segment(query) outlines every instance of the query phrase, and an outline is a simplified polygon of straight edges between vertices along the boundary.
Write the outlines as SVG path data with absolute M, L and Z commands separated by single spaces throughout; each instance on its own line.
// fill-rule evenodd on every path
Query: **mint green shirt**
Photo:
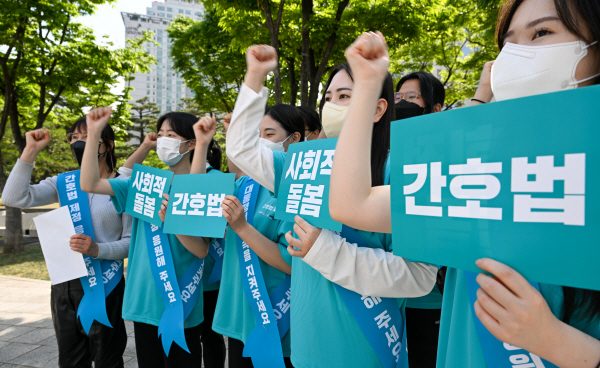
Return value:
M 244 343 L 256 325 L 255 319 L 250 305 L 244 292 L 240 270 L 235 232 L 228 228 L 225 245 L 223 269 L 219 294 L 212 327 L 215 332 L 239 340 Z M 267 189 L 260 187 L 255 210 L 254 227 L 263 235 L 272 241 L 280 244 L 279 250 L 286 263 L 291 264 L 291 257 L 287 251 L 287 243 L 285 239 L 285 233 L 292 230 L 293 224 L 275 219 L 276 200 Z M 278 287 L 285 277 L 284 273 L 270 266 L 259 258 L 261 268 L 267 291 L 270 295 Z M 290 329 L 282 339 L 283 353 L 285 357 L 290 357 Z M 236 181 L 234 194 L 236 196 L 245 176 Z
M 133 217 L 131 237 L 128 259 L 128 266 L 123 303 L 122 319 L 158 326 L 164 310 L 164 303 L 156 287 L 151 271 L 147 249 L 145 231 L 143 222 Z M 173 234 L 167 234 L 172 254 L 177 279 L 179 280 L 197 257 L 189 252 Z M 121 213 L 125 211 L 128 191 L 130 187 L 130 179 L 122 179 L 118 178 L 109 180 L 115 195 L 111 199 L 117 212 Z M 197 326 L 204 320 L 203 311 L 203 293 L 201 288 L 198 301 L 190 314 L 184 323 L 184 328 L 189 328 Z

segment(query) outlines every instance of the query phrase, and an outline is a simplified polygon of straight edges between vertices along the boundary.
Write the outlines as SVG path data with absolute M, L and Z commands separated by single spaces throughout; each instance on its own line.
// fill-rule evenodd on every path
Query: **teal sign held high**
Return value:
M 292 144 L 289 146 L 278 192 L 276 218 L 281 220 L 294 222 L 294 218 L 297 214 L 314 226 L 335 231 L 341 231 L 342 224 L 333 220 L 329 213 L 329 192 L 331 171 L 337 138 L 333 138 Z
M 220 173 L 211 175 L 207 174 L 198 174 L 178 175 L 174 178 L 170 194 L 163 231 L 166 233 L 214 238 L 223 238 L 227 222 L 222 213 L 221 205 L 226 195 L 233 195 L 234 190 L 235 174 L 224 174 Z
M 133 169 L 132 176 L 129 182 L 131 186 L 127 195 L 126 213 L 141 220 L 160 227 L 162 226 L 162 221 L 158 215 L 161 207 L 161 203 L 164 198 L 163 193 L 169 193 L 171 182 L 173 175 L 171 171 L 154 168 L 138 164 L 135 164 Z
M 391 190 L 393 231 L 395 235 L 394 254 L 415 260 L 478 272 L 475 262 L 479 258 L 488 257 L 511 266 L 529 280 L 553 284 L 600 290 L 600 274 L 597 263 L 600 256 L 598 237 L 600 226 L 600 192 L 596 190 L 600 179 L 600 118 L 596 107 L 600 98 L 600 87 L 587 87 L 579 89 L 488 104 L 397 121 L 392 124 L 391 151 Z

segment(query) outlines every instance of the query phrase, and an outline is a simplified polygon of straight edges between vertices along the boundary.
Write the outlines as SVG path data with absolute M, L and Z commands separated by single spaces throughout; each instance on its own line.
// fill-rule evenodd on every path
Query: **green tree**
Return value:
M 74 21 L 75 17 L 93 13 L 97 5 L 115 0 L 57 0 L 50 2 L 41 2 L 34 0 L 0 0 L 3 10 L 0 22 L 0 44 L 5 46 L 0 51 L 0 90 L 2 94 L 2 113 L 0 117 L 0 140 L 4 139 L 8 126 L 11 133 L 16 151 L 20 154 L 25 146 L 24 131 L 44 127 L 56 111 L 57 124 L 61 123 L 60 116 L 81 117 L 84 107 L 94 107 L 99 105 L 116 104 L 115 116 L 112 123 L 118 135 L 124 135 L 129 122 L 126 102 L 130 95 L 127 87 L 121 95 L 115 95 L 109 91 L 117 82 L 118 77 L 131 75 L 139 71 L 148 71 L 148 65 L 154 60 L 141 48 L 141 41 L 133 41 L 126 49 L 111 51 L 107 45 L 98 45 L 91 30 Z M 21 227 L 21 213 L 19 209 L 6 207 L 6 225 L 4 253 L 23 251 Z M 6 160 L 0 151 L 0 190 L 4 188 L 7 175 Z
M 131 106 L 132 116 L 130 119 L 133 123 L 133 129 L 137 134 L 131 134 L 129 138 L 139 140 L 138 147 L 143 141 L 147 131 L 155 131 L 154 127 L 158 116 L 160 114 L 160 110 L 155 102 L 149 102 L 149 97 L 144 97 L 139 99 Z

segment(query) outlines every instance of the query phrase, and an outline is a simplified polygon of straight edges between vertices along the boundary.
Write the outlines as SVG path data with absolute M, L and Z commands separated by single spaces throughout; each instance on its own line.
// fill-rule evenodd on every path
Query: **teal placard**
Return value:
M 164 229 L 165 233 L 216 238 L 223 238 L 227 221 L 222 215 L 221 203 L 226 195 L 233 195 L 234 191 L 235 174 L 203 174 L 175 175 L 170 193 L 169 203 L 167 208 Z
M 415 260 L 478 272 L 475 261 L 482 257 L 488 257 L 511 266 L 529 280 L 553 284 L 600 290 L 600 279 L 598 234 L 600 193 L 595 189 L 599 179 L 600 155 L 600 121 L 597 109 L 600 93 L 598 86 L 487 104 L 398 121 L 392 123 L 391 174 L 392 226 L 394 237 L 394 254 Z
M 127 198 L 126 213 L 139 219 L 158 226 L 162 226 L 162 222 L 158 215 L 161 207 L 161 202 L 164 198 L 162 194 L 169 192 L 173 175 L 171 171 L 159 169 L 138 164 L 135 164 L 130 181 L 130 186 Z
M 287 221 L 294 222 L 294 218 L 297 214 L 314 226 L 335 231 L 341 231 L 342 224 L 332 219 L 329 212 L 329 193 L 331 169 L 337 138 L 332 138 L 291 144 L 288 149 L 279 188 L 275 218 Z

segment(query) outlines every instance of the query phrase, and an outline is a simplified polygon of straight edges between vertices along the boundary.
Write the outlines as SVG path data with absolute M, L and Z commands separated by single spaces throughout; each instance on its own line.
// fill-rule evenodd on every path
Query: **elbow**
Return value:
M 335 195 L 330 194 L 329 211 L 331 216 L 333 220 L 343 223 L 347 223 L 348 219 L 346 215 L 349 212 L 345 209 L 343 205 L 343 201 L 338 201 Z
M 6 206 L 8 207 L 21 208 L 18 203 L 15 199 L 9 196 L 7 197 L 2 197 L 2 203 Z
M 414 297 L 421 297 L 429 294 L 433 289 L 435 285 L 438 267 L 432 265 L 420 263 L 410 263 L 412 272 L 415 277 L 416 284 Z
M 93 193 L 94 186 L 87 182 L 88 181 L 81 180 L 80 183 L 81 190 L 88 193 Z

